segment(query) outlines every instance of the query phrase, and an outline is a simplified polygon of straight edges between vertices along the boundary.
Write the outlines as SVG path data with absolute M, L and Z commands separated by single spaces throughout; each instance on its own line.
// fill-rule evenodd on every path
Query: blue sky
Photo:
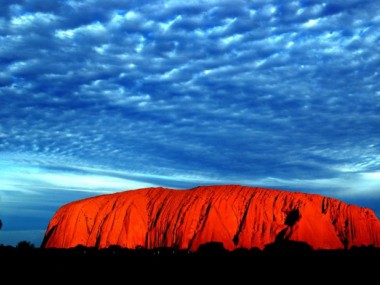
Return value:
M 248 1 L 233 0 L 141 1 L 97 0 L 67 1 L 0 0 L 0 174 L 0 218 L 4 224 L 0 234 L 0 244 L 14 244 L 21 240 L 30 240 L 38 245 L 49 220 L 61 204 L 94 195 L 150 186 L 185 188 L 207 184 L 239 184 L 272 187 L 321 194 L 373 208 L 380 217 L 380 7 L 379 1 L 348 0 L 322 1 Z

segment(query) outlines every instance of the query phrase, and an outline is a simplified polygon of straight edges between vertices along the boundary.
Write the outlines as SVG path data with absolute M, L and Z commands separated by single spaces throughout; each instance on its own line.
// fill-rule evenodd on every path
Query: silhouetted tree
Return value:
M 16 246 L 17 249 L 24 250 L 28 250 L 33 249 L 35 248 L 34 244 L 28 241 L 20 241 Z
M 197 254 L 204 255 L 208 255 L 212 256 L 221 255 L 227 254 L 227 250 L 224 247 L 222 242 L 210 242 L 200 245 L 197 251 Z
M 265 253 L 280 254 L 278 253 L 285 254 L 299 254 L 297 255 L 311 253 L 313 250 L 311 246 L 308 243 L 299 241 L 285 240 L 277 240 L 274 242 L 266 245 L 264 249 Z

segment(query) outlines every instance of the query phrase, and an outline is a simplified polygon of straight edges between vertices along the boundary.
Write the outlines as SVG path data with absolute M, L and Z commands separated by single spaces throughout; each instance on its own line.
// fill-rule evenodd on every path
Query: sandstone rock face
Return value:
M 79 245 L 101 248 L 117 245 L 127 248 L 135 248 L 139 246 L 148 248 L 171 247 L 182 249 L 197 250 L 199 246 L 208 242 L 222 242 L 226 249 L 247 248 L 257 247 L 262 249 L 276 240 L 289 240 L 306 242 L 315 249 L 332 249 L 349 248 L 353 246 L 372 245 L 380 248 L 380 223 L 372 210 L 344 203 L 338 200 L 317 195 L 233 185 L 199 187 L 189 190 L 173 190 L 162 188 L 149 188 L 99 196 L 70 203 L 60 208 L 51 220 L 46 232 L 42 246 L 46 248 L 70 248 Z

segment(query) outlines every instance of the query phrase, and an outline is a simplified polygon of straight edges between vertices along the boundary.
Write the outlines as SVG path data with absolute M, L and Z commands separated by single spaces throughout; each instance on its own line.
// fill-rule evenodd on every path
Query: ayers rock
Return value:
M 380 248 L 380 223 L 372 210 L 344 203 L 338 200 L 318 195 L 232 185 L 199 187 L 189 190 L 174 190 L 162 188 L 151 188 L 128 191 L 94 197 L 70 203 L 61 207 L 52 218 L 46 232 L 42 246 L 46 248 L 70 248 L 79 245 L 90 247 L 105 248 L 115 244 L 129 249 L 139 246 L 148 248 L 171 247 L 195 251 L 203 244 L 210 242 L 222 242 L 226 249 L 249 248 L 257 247 L 263 249 L 266 245 L 278 240 L 289 240 L 306 242 L 315 249 L 332 249 L 349 248 L 353 246 L 372 245 Z

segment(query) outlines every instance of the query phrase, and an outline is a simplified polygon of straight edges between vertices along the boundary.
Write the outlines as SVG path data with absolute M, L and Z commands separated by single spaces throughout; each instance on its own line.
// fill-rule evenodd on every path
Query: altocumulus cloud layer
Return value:
M 374 208 L 380 213 L 380 73 L 380 2 L 367 0 L 315 1 L 131 1 L 105 0 L 63 1 L 0 1 L 0 172 L 1 218 L 4 224 L 2 235 L 20 230 L 44 230 L 52 214 L 62 203 L 96 194 L 155 185 L 183 188 L 201 184 L 234 183 L 275 187 L 320 193 Z

